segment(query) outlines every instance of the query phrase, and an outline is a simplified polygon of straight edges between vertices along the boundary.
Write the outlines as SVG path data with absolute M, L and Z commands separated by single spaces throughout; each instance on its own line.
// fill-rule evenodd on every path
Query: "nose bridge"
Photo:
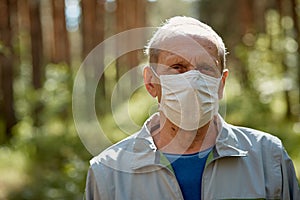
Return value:
M 198 66 L 197 68 L 197 64 L 195 60 L 190 61 L 190 65 L 189 63 L 187 70 L 189 71 L 190 70 L 200 70 Z
M 195 55 L 189 59 L 188 71 L 189 70 L 199 70 L 199 67 L 198 66 L 201 61 L 201 57 L 197 54 Z M 194 53 L 196 53 L 195 51 Z
M 188 71 L 191 70 L 196 70 L 197 68 L 192 64 L 188 66 Z

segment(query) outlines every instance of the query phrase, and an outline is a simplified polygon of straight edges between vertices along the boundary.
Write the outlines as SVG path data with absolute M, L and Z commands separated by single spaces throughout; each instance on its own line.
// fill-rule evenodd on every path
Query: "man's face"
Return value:
M 213 39 L 200 37 L 192 37 L 180 35 L 172 39 L 170 39 L 162 44 L 162 50 L 161 50 L 158 58 L 158 62 L 155 69 L 158 75 L 166 75 L 183 73 L 192 70 L 198 70 L 202 73 L 213 77 L 218 78 L 222 76 L 222 70 L 220 58 L 219 59 L 217 48 L 213 41 Z M 161 88 L 159 84 L 156 85 L 158 100 L 160 103 L 161 95 Z

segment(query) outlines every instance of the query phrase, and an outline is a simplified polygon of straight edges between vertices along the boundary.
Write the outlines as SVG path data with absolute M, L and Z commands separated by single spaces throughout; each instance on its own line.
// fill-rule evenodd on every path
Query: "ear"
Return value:
M 147 65 L 144 69 L 143 73 L 144 83 L 147 90 L 151 96 L 155 98 L 156 97 L 158 96 L 158 91 L 155 82 L 156 77 L 154 75 L 150 67 L 148 66 Z
M 218 94 L 220 100 L 221 98 L 222 100 L 223 96 L 225 85 L 226 80 L 229 74 L 229 70 L 228 69 L 224 69 L 223 72 L 223 73 L 220 84 Z

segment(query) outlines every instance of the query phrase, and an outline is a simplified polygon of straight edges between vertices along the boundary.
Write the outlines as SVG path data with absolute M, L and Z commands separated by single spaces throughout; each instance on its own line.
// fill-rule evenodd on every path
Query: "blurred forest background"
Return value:
M 299 26 L 300 8 L 300 0 L 173 0 L 39 0 L 0 0 L 0 152 L 0 199 L 73 199 L 82 199 L 84 191 L 86 174 L 92 156 L 81 142 L 76 131 L 72 114 L 72 92 L 74 77 L 84 59 L 92 49 L 107 38 L 126 30 L 138 27 L 158 26 L 167 18 L 177 15 L 191 16 L 209 24 L 222 36 L 229 52 L 227 65 L 230 71 L 224 104 L 226 108 L 225 120 L 233 124 L 251 127 L 271 133 L 281 138 L 296 167 L 297 174 L 300 175 L 300 109 L 299 104 L 300 86 L 300 30 Z M 107 135 L 114 143 L 126 136 L 114 122 L 111 112 L 111 101 L 112 89 L 122 74 L 146 61 L 142 49 L 128 53 L 117 59 L 105 72 L 98 84 L 96 96 L 96 109 L 99 120 L 104 120 L 104 129 L 112 135 Z M 142 87 L 132 97 L 132 105 L 138 105 L 139 109 L 134 109 L 131 114 L 138 117 L 137 122 L 140 126 L 149 115 L 147 110 L 153 101 Z

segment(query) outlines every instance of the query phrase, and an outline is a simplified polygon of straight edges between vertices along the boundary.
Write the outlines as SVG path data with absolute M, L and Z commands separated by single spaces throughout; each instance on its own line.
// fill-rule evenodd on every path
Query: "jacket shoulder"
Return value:
M 98 155 L 94 157 L 90 160 L 90 164 L 92 168 L 95 168 L 103 166 L 108 167 L 114 169 L 119 169 L 121 168 L 128 169 L 129 167 L 130 160 L 132 159 L 131 157 L 133 154 L 133 148 L 137 134 L 138 133 L 136 133 L 122 140 L 115 144 L 114 144 L 103 151 Z
M 284 149 L 282 142 L 278 137 L 269 133 L 254 129 L 245 127 L 236 126 L 232 126 L 232 129 L 238 137 L 240 136 L 244 138 L 246 140 L 248 140 L 251 145 L 251 149 L 256 151 L 260 150 L 265 153 L 272 153 L 269 155 L 272 155 L 280 159 L 282 155 L 282 153 Z
M 282 143 L 280 139 L 276 136 L 269 133 L 268 133 L 258 130 L 250 128 L 242 127 L 237 126 L 236 129 L 243 132 L 251 141 L 260 142 L 266 144 L 268 143 L 280 147 L 278 148 L 282 148 Z

